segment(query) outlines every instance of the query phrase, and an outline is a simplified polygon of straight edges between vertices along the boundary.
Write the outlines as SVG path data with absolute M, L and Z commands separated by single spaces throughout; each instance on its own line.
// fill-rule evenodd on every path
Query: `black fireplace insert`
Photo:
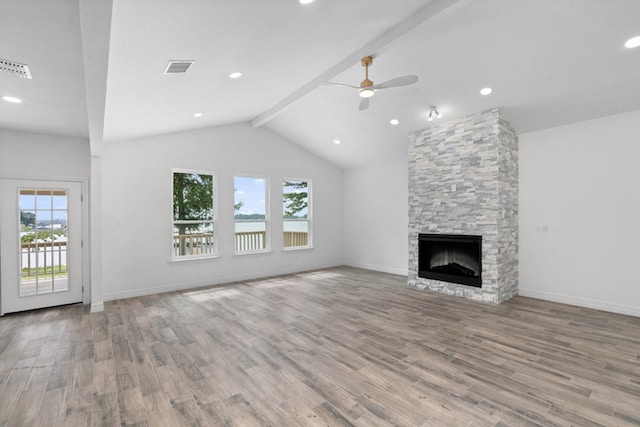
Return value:
M 438 234 L 419 234 L 418 261 L 418 273 L 419 277 L 478 287 L 482 287 L 482 236 L 468 235 Z

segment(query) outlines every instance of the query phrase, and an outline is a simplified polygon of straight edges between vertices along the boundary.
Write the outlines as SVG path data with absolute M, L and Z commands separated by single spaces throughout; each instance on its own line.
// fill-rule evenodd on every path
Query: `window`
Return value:
M 305 248 L 312 246 L 311 234 L 310 201 L 310 180 L 290 179 L 285 179 L 283 182 L 283 245 L 285 249 Z
M 268 247 L 267 186 L 268 179 L 264 177 L 240 176 L 234 176 L 235 240 L 235 253 L 242 253 L 263 252 L 268 250 Z
M 214 178 L 213 174 L 184 171 L 173 171 L 173 228 L 172 251 L 174 259 L 188 257 L 193 258 L 200 257 L 215 256 L 217 250 L 215 242 L 214 201 Z

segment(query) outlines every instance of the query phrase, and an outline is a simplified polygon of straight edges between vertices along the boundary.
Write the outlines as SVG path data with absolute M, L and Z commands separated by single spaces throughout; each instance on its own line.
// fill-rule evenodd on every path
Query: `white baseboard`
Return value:
M 101 301 L 101 303 L 92 303 L 90 307 L 90 313 L 95 313 L 104 311 L 104 305 Z
M 254 272 L 243 274 L 211 278 L 211 279 L 154 286 L 130 290 L 113 292 L 104 294 L 104 301 L 110 301 L 169 292 L 180 291 L 210 286 L 214 286 L 243 281 L 266 278 L 287 274 L 292 274 L 319 269 L 335 267 L 342 265 L 343 264 L 327 264 L 312 266 L 306 266 L 302 269 L 292 269 L 284 271 L 272 271 Z
M 553 293 L 523 288 L 519 288 L 518 293 L 521 296 L 561 303 L 611 312 L 615 313 L 640 317 L 640 307 L 586 298 Z
M 408 276 L 408 270 L 382 266 L 363 263 L 353 262 L 347 261 L 343 265 L 356 268 L 360 268 L 369 270 L 376 271 L 404 276 Z

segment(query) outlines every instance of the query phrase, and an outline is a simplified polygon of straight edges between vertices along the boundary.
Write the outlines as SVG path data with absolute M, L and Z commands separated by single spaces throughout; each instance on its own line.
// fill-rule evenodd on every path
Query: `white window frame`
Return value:
M 169 246 L 171 252 L 170 257 L 170 261 L 174 262 L 218 258 L 219 249 L 218 228 L 218 180 L 215 172 L 211 171 L 177 168 L 172 168 L 170 176 L 171 195 L 170 202 L 170 240 L 171 242 Z M 213 232 L 213 253 L 189 255 L 176 255 L 174 248 L 174 233 L 175 225 L 173 209 L 173 181 L 175 173 L 189 174 L 208 175 L 212 176 L 213 207 L 212 220 L 195 220 L 190 222 L 201 224 L 202 223 L 211 223 Z
M 253 174 L 235 173 L 233 176 L 233 183 L 234 189 L 233 193 L 234 197 L 232 205 L 233 210 L 233 233 L 234 237 L 233 254 L 236 255 L 242 255 L 261 254 L 271 252 L 271 238 L 270 203 L 270 178 L 266 175 Z M 246 250 L 238 251 L 236 247 L 236 223 L 244 220 L 235 220 L 235 192 L 236 194 L 235 181 L 236 178 L 245 178 L 260 179 L 264 181 L 265 193 L 264 195 L 265 199 L 265 217 L 264 221 L 265 225 L 264 248 L 253 250 Z M 247 222 L 251 222 L 251 220 L 247 220 Z M 252 221 L 255 222 L 262 222 L 260 221 Z
M 280 189 L 282 192 L 282 206 L 281 204 L 282 225 L 283 251 L 292 251 L 309 249 L 313 248 L 313 223 L 312 219 L 313 215 L 313 186 L 312 179 L 307 178 L 283 177 L 280 184 Z M 308 232 L 307 241 L 307 245 L 303 246 L 292 246 L 286 247 L 284 239 L 284 225 L 287 221 L 284 217 L 284 181 L 292 181 L 307 182 L 307 234 Z

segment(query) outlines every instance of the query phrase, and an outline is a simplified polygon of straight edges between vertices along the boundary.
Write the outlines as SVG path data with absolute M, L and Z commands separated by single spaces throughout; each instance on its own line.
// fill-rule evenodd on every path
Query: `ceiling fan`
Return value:
M 376 84 L 368 78 L 368 68 L 373 62 L 373 56 L 366 56 L 361 59 L 361 63 L 365 68 L 365 79 L 360 84 L 360 86 L 355 86 L 347 84 L 332 82 L 322 82 L 331 85 L 353 88 L 359 90 L 360 97 L 362 98 L 359 107 L 360 111 L 367 109 L 370 103 L 370 98 L 374 95 L 376 90 L 396 87 L 407 86 L 416 83 L 418 80 L 418 76 L 412 75 L 399 77 L 386 81 L 382 83 Z

